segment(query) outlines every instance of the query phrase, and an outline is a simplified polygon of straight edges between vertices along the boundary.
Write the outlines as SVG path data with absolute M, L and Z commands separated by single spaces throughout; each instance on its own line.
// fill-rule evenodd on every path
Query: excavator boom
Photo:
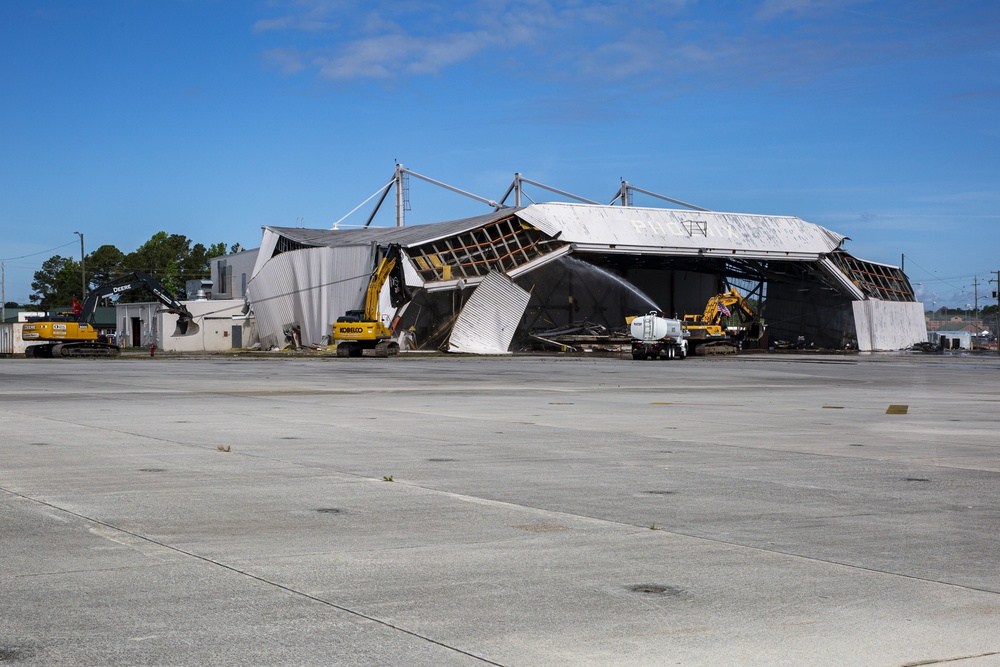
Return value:
M 711 297 L 707 302 L 704 311 L 701 315 L 685 315 L 683 324 L 690 338 L 693 353 L 701 355 L 711 350 L 715 352 L 725 351 L 734 352 L 744 339 L 759 339 L 762 333 L 762 327 L 756 314 L 737 289 L 732 288 L 725 292 Z M 728 330 L 723 323 L 723 317 L 736 317 L 741 324 Z

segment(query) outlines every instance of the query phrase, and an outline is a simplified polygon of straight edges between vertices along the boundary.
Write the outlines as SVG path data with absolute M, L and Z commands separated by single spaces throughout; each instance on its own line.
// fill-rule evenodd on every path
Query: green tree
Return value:
M 203 245 L 198 243 L 191 248 L 190 252 L 183 265 L 183 272 L 187 279 L 207 278 L 210 274 L 209 260 L 226 254 L 226 247 L 224 243 L 213 244 L 207 248 Z
M 177 298 L 186 298 L 186 280 L 208 278 L 210 274 L 209 259 L 226 254 L 226 244 L 219 242 L 207 247 L 200 243 L 193 244 L 186 236 L 159 231 L 132 253 L 125 254 L 113 245 L 103 245 L 88 255 L 86 261 L 88 289 L 104 285 L 133 271 L 142 271 L 149 274 Z M 41 270 L 35 273 L 32 301 L 46 308 L 69 305 L 72 296 L 80 297 L 80 264 L 69 258 L 55 256 L 43 263 Z M 151 300 L 146 289 L 122 293 L 117 299 L 122 302 L 137 302 Z
M 202 243 L 193 244 L 185 235 L 171 234 L 161 231 L 155 234 L 146 242 L 123 259 L 122 266 L 127 271 L 141 270 L 146 272 L 161 283 L 173 295 L 178 298 L 186 298 L 186 281 L 210 277 L 209 259 L 226 254 L 226 244 L 221 242 L 213 244 L 206 248 Z M 141 294 L 122 294 L 122 301 L 135 301 L 149 298 Z
M 72 297 L 81 298 L 81 271 L 79 263 L 72 259 L 56 255 L 43 262 L 41 269 L 35 272 L 33 281 L 31 285 L 33 292 L 31 296 L 32 303 L 38 304 L 41 308 L 48 309 L 70 305 Z
M 124 258 L 124 267 L 130 271 L 139 270 L 148 273 L 157 280 L 174 296 L 179 296 L 184 288 L 184 283 L 187 278 L 184 274 L 185 264 L 190 252 L 190 241 L 185 235 L 171 234 L 161 231 L 153 235 L 149 240 Z M 138 295 L 126 295 L 122 298 L 132 302 L 139 299 Z
M 102 245 L 86 257 L 86 267 L 88 283 L 88 289 L 104 285 L 126 272 L 123 266 L 125 254 L 113 245 Z

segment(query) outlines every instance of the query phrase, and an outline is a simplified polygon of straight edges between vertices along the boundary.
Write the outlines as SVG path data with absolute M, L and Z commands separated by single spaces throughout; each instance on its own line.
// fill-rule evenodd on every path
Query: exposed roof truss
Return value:
M 477 279 L 484 277 L 492 271 L 508 274 L 518 267 L 538 259 L 565 245 L 549 237 L 536 228 L 523 222 L 513 214 L 465 232 L 407 248 L 407 253 L 424 283 L 443 281 Z
M 913 289 L 904 273 L 899 268 L 887 265 L 870 262 L 856 258 L 845 252 L 837 252 L 830 255 L 833 262 L 869 297 L 887 301 L 904 301 L 911 302 L 915 300 Z

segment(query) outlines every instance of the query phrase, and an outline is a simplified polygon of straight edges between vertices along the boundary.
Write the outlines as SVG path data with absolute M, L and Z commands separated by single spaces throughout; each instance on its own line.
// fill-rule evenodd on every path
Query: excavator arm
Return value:
M 741 314 L 743 320 L 754 320 L 756 315 L 736 288 L 731 288 L 727 292 L 714 296 L 707 302 L 705 310 L 702 316 L 702 322 L 714 325 L 720 324 L 722 318 L 726 313 L 723 308 L 731 313 L 735 310 Z
M 379 299 L 382 288 L 389 279 L 397 265 L 400 255 L 400 245 L 391 243 L 385 254 L 372 273 L 366 295 L 364 318 L 369 321 L 376 321 L 380 320 Z
M 134 271 L 96 288 L 88 293 L 78 317 L 79 322 L 86 323 L 91 321 L 95 313 L 100 299 L 108 296 L 122 293 L 145 287 L 165 306 L 165 311 L 178 316 L 177 332 L 180 336 L 195 333 L 198 329 L 189 310 L 171 295 L 161 283 L 143 271 Z

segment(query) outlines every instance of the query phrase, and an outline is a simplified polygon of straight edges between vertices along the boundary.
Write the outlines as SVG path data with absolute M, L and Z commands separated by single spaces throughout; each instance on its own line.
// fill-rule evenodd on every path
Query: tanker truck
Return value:
M 636 360 L 661 358 L 666 359 L 683 359 L 687 357 L 688 345 L 680 320 L 668 318 L 662 313 L 653 311 L 648 314 L 631 318 L 628 323 L 630 328 L 632 358 Z

